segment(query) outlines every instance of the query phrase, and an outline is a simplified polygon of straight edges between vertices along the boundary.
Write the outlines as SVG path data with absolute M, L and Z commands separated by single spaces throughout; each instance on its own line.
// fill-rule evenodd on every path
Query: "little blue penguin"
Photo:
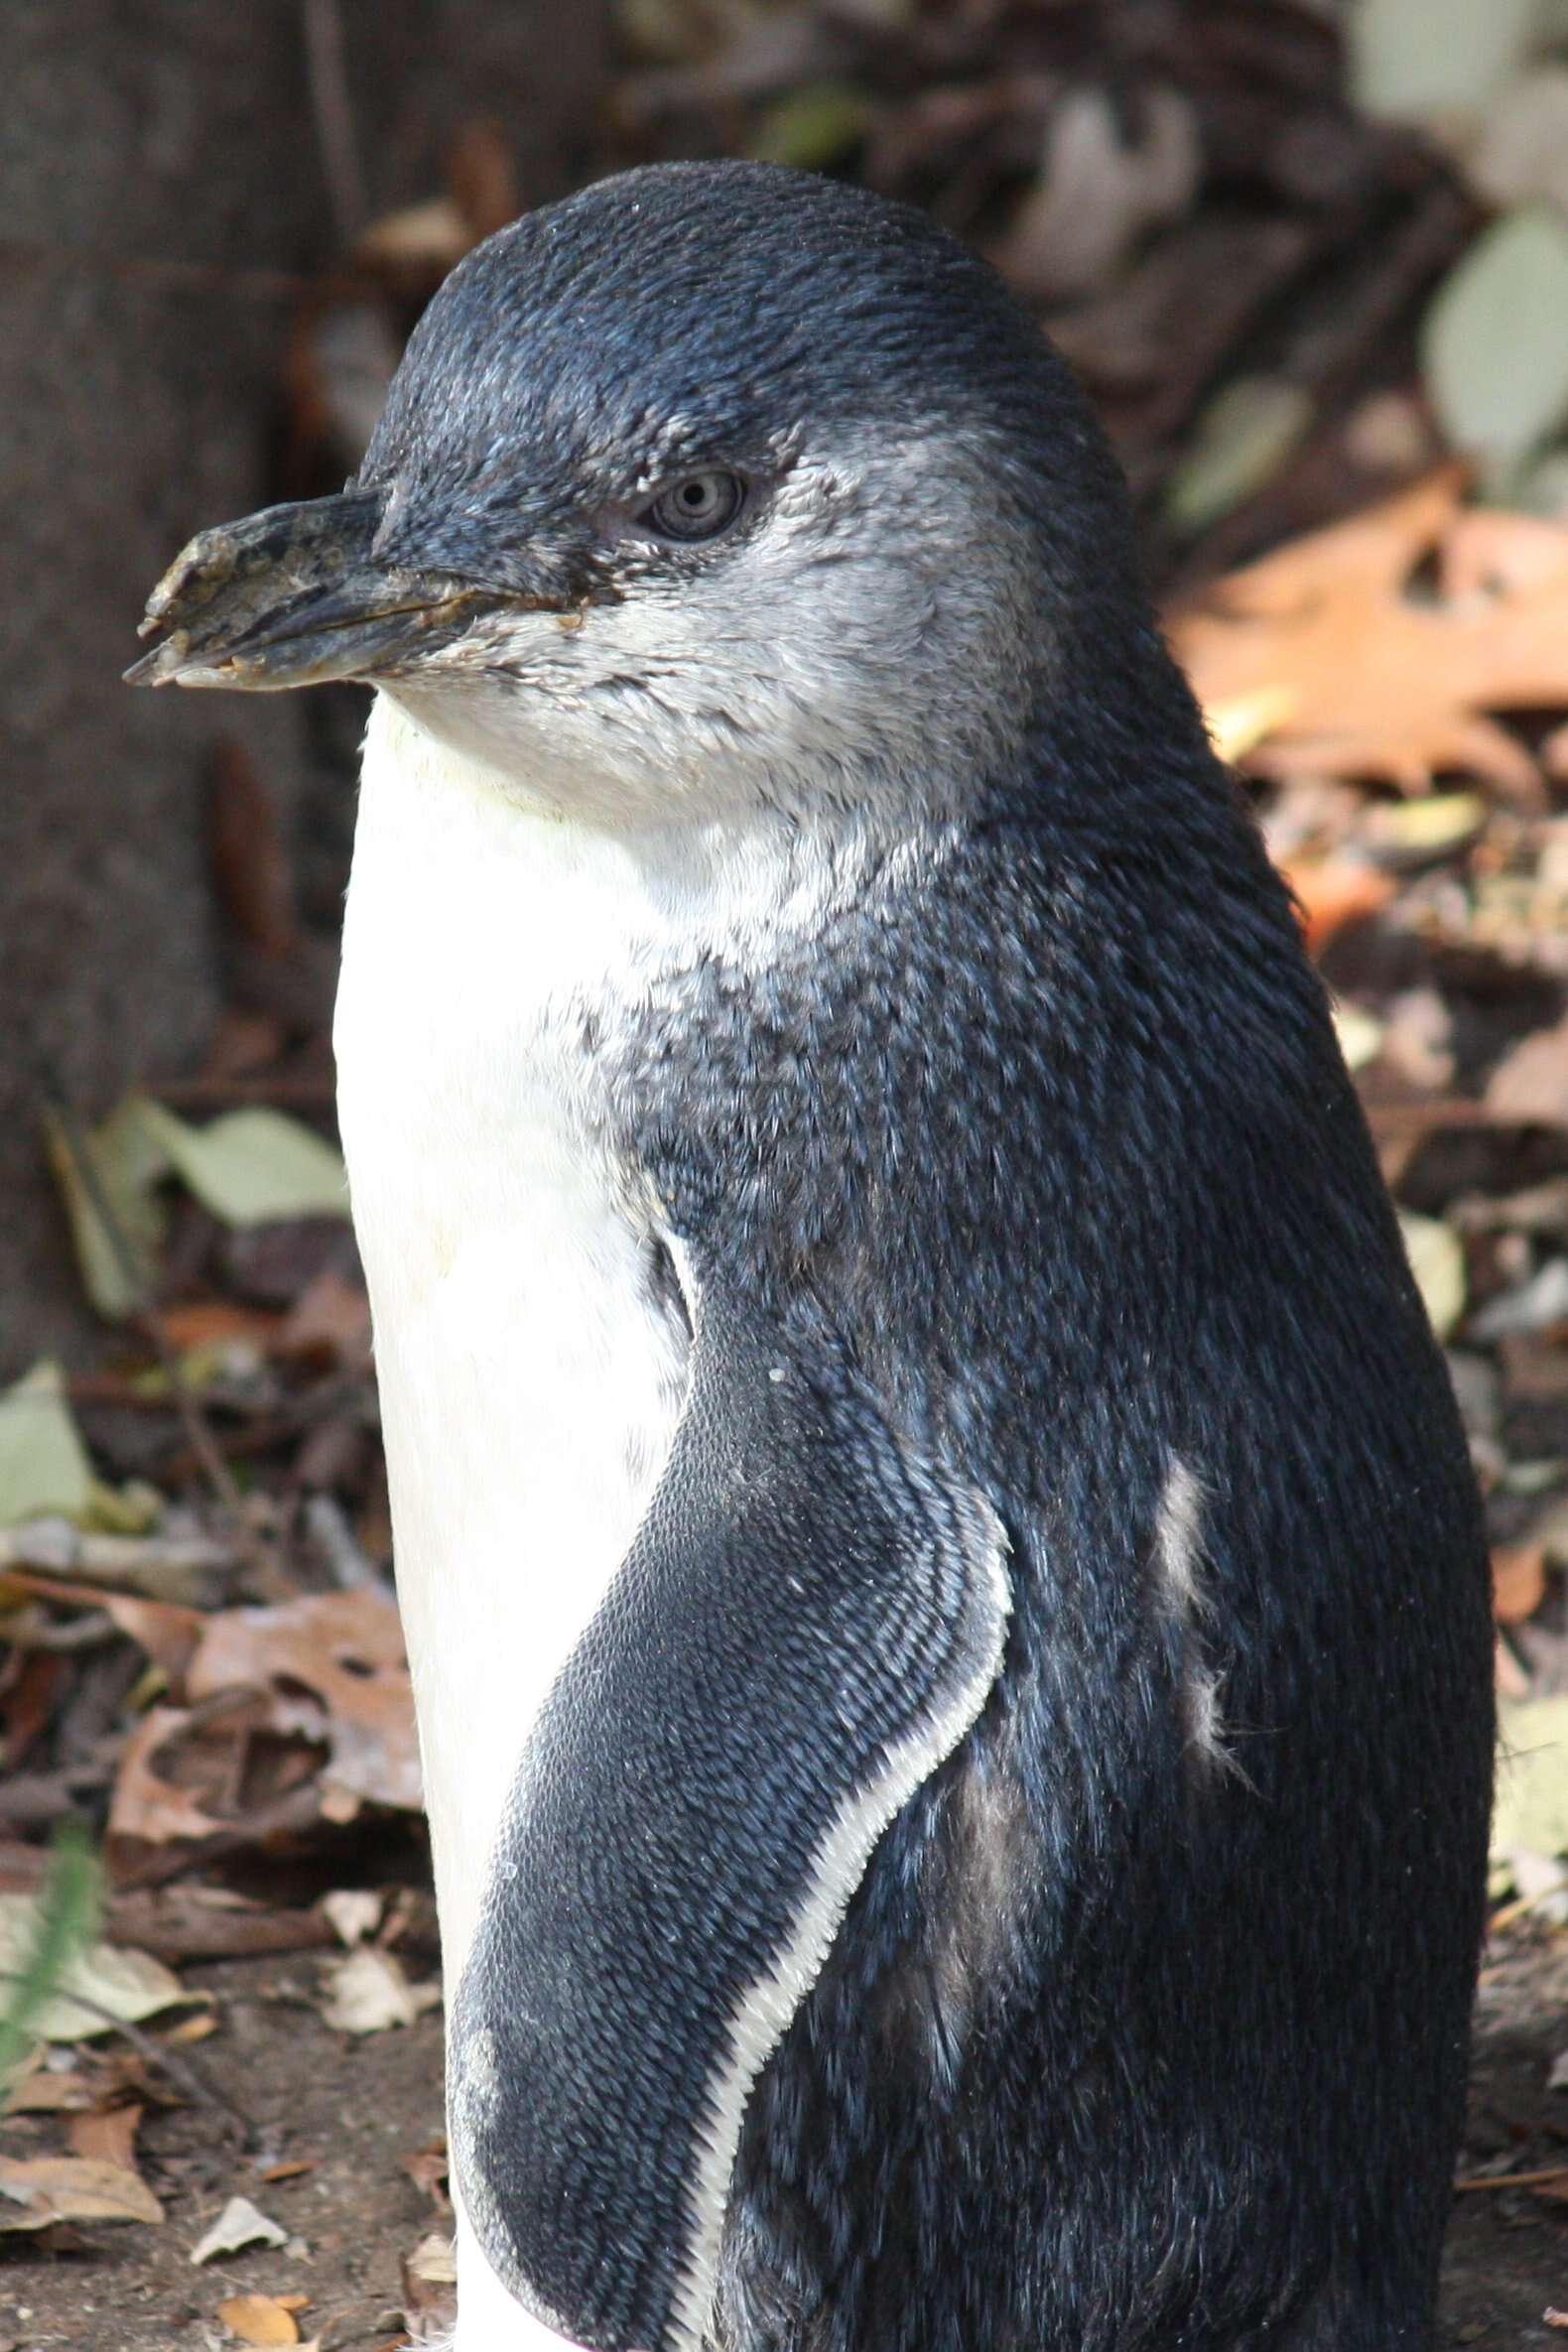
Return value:
M 335 1027 L 342 1137 L 374 1319 L 399 1585 L 418 1708 L 444 1952 L 462 2352 L 1417 2352 L 1430 2341 L 1482 1918 L 1493 1732 L 1488 1577 L 1478 1500 L 1450 1390 L 1291 905 L 1139 588 L 1124 487 L 1063 365 L 990 268 L 917 211 L 809 174 L 722 162 L 635 170 L 517 220 L 458 264 L 416 328 L 361 469 L 342 492 L 202 532 L 152 594 L 137 680 L 263 692 L 346 677 L 373 685 Z

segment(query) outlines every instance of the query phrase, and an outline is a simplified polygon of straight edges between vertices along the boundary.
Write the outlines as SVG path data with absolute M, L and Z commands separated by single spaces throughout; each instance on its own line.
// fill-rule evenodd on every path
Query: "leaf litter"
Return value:
M 935 208 L 1008 268 L 1085 375 L 1128 471 L 1172 634 L 1302 907 L 1432 1318 L 1444 1337 L 1486 1496 L 1513 1761 L 1500 1817 L 1496 1893 L 1541 1921 L 1565 1879 L 1555 1713 L 1568 1691 L 1568 489 L 1562 336 L 1545 305 L 1498 364 L 1493 306 L 1532 301 L 1559 268 L 1561 56 L 1541 56 L 1532 10 L 1451 7 L 1453 40 L 1431 38 L 1429 0 L 1362 0 L 1348 71 L 1327 16 L 1282 0 L 1265 10 L 1110 11 L 1072 0 L 1045 11 L 896 6 L 706 11 L 636 0 L 607 109 L 620 161 L 663 152 L 767 151 L 825 163 Z M 281 2008 L 302 2007 L 356 2065 L 428 2033 L 430 1915 L 407 1911 L 418 1761 L 388 1577 L 390 1530 L 364 1300 L 330 1121 L 329 952 L 260 772 L 230 745 L 215 764 L 210 851 L 234 993 L 201 1072 L 167 1073 L 95 1125 L 55 1112 L 49 1142 L 87 1296 L 113 1329 L 91 1372 L 43 1365 L 0 1400 L 0 1609 L 11 1647 L 0 1673 L 0 1891 L 35 1899 L 40 1838 L 65 1814 L 107 1836 L 103 1947 L 198 1958 L 249 1951 Z M 516 207 L 506 130 L 469 125 L 430 199 L 374 224 L 293 324 L 284 496 L 330 484 L 356 463 L 406 327 L 444 270 Z M 110 2081 L 104 2031 L 46 2046 L 12 2090 L 13 2163 L 130 2165 L 142 2112 L 158 2120 L 156 2069 Z M 247 2279 L 213 2310 L 238 2341 L 297 2341 L 297 2299 Z M 434 2245 L 404 2263 L 403 2310 L 420 2329 L 450 2317 L 450 2256 Z M 150 2189 L 194 2238 L 196 2185 L 173 2169 Z M 3 2197 L 37 2236 L 61 2177 Z M 278 2222 L 217 2258 L 289 2260 Z M 279 2200 L 321 2161 L 266 2150 Z M 243 2094 L 236 2009 L 215 2013 Z M 205 2217 L 229 2183 L 201 2178 Z

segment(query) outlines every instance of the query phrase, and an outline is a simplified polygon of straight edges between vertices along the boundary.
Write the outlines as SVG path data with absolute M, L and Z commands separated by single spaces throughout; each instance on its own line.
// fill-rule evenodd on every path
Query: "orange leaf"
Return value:
M 187 1679 L 194 1703 L 237 1685 L 304 1687 L 318 1694 L 327 1712 L 329 1753 L 325 1777 L 340 1796 L 417 1809 L 422 1797 L 410 1683 L 396 1604 L 388 1594 L 369 1588 L 311 1596 L 274 1606 L 231 1609 L 210 1618 Z
M 105 2163 L 133 2173 L 135 2169 L 135 2136 L 144 2111 L 140 2104 L 131 2103 L 70 2115 L 66 2129 L 71 2155 Z
M 1519 1624 L 1531 1616 L 1544 1596 L 1546 1587 L 1544 1547 L 1538 1543 L 1511 1547 L 1495 1547 L 1492 1553 L 1496 1621 L 1504 1625 Z
M 1442 770 L 1464 770 L 1532 805 L 1541 794 L 1537 763 L 1492 715 L 1507 711 L 1568 709 L 1568 527 L 1499 511 L 1462 512 L 1460 474 L 1450 467 L 1376 507 L 1294 542 L 1229 577 L 1172 620 L 1171 637 L 1205 708 L 1214 713 L 1273 693 L 1283 715 L 1246 755 L 1250 769 L 1280 778 L 1303 774 L 1382 781 L 1420 791 Z M 1436 587 L 1412 588 L 1416 575 L 1435 560 Z
M 284 2300 L 257 2293 L 243 2293 L 227 2298 L 218 2305 L 217 2315 L 226 2327 L 246 2345 L 264 2347 L 297 2345 L 301 2339 L 292 2307 L 295 2298 Z
M 279 1312 L 252 1308 L 214 1299 L 162 1309 L 157 1317 L 163 1338 L 171 1348 L 179 1352 L 236 1341 L 248 1342 L 263 1351 L 269 1346 L 283 1319 Z
M 1310 953 L 1316 956 L 1339 930 L 1350 922 L 1375 915 L 1393 894 L 1395 887 L 1393 876 L 1362 860 L 1332 855 L 1320 859 L 1283 862 L 1282 871 L 1298 903 L 1304 937 Z
M 158 2199 L 136 2173 L 112 2163 L 76 2156 L 46 2156 L 24 2159 L 0 2157 L 0 2230 L 12 2231 L 46 2227 L 59 2220 L 130 2220 L 161 2223 L 165 2215 Z

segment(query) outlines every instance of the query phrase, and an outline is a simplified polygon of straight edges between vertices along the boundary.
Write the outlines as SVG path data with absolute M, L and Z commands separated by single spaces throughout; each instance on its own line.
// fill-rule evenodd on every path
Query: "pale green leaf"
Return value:
M 65 1203 L 83 1283 L 94 1308 L 109 1319 L 122 1319 L 144 1307 L 151 1293 L 166 1221 L 157 1186 L 169 1172 L 169 1161 L 145 1123 L 142 1101 L 134 1097 L 119 1106 L 101 1125 L 76 1135 L 52 1111 L 45 1113 L 49 1155 Z
M 1518 67 L 1531 50 L 1540 16 L 1539 0 L 1355 0 L 1347 30 L 1351 94 L 1367 113 L 1399 119 L 1425 119 L 1478 110 Z
M 1366 1066 L 1374 1059 L 1381 1049 L 1385 1033 L 1384 1025 L 1364 1009 L 1349 1002 L 1334 1006 L 1333 1020 L 1340 1047 L 1348 1068 L 1354 1072 Z
M 1500 1758 L 1492 1840 L 1494 1855 L 1503 1860 L 1519 1853 L 1551 1858 L 1568 1854 L 1568 1697 L 1561 1696 L 1504 1707 L 1502 1712 Z
M 48 1996 L 27 2017 L 28 2031 L 49 2040 L 71 2041 L 110 2031 L 117 2022 L 137 2023 L 189 1998 L 174 1973 L 151 1955 L 96 1941 L 64 1956 Z M 0 1894 L 0 1969 L 9 1977 L 25 1976 L 41 1937 L 41 1912 L 38 1897 L 17 1894 Z M 70 1998 L 75 1993 L 94 2004 L 91 2011 Z
M 1451 1228 L 1442 1222 L 1400 1210 L 1399 1223 L 1410 1264 L 1437 1338 L 1446 1339 L 1459 1322 L 1466 1304 L 1466 1262 L 1462 1243 Z
M 754 160 L 791 165 L 801 169 L 823 169 L 843 156 L 860 136 L 866 124 L 867 106 L 862 94 L 845 83 L 823 82 L 795 91 L 766 111 L 745 151 Z
M 1455 792 L 1377 804 L 1369 811 L 1364 831 L 1369 845 L 1382 858 L 1403 863 L 1419 863 L 1449 854 L 1483 831 L 1488 818 L 1488 802 L 1479 794 Z
M 98 1921 L 101 1891 L 101 1868 L 77 1824 L 62 1824 L 42 1887 L 35 1897 L 25 1898 L 29 1914 L 28 1930 L 0 1975 L 0 2075 L 10 2077 L 27 2058 L 40 2027 L 38 2022 L 51 1997 L 90 1945 Z
M 1166 492 L 1167 511 L 1178 528 L 1193 534 L 1211 525 L 1258 490 L 1300 442 L 1312 420 L 1312 400 L 1304 388 L 1280 378 L 1253 376 L 1233 380 L 1209 402 L 1198 421 L 1192 446 L 1171 475 Z
M 88 1511 L 96 1488 L 91 1465 L 70 1410 L 64 1375 L 59 1365 L 45 1359 L 0 1396 L 0 1526 L 50 1514 L 80 1517 Z
M 1568 224 L 1545 208 L 1528 208 L 1503 217 L 1478 238 L 1437 290 L 1422 326 L 1423 374 L 1432 406 L 1451 445 L 1500 472 L 1518 464 L 1568 416 Z
M 348 1215 L 346 1179 L 340 1153 L 306 1126 L 272 1110 L 252 1107 L 227 1113 L 199 1128 L 187 1124 L 157 1103 L 142 1102 L 141 1118 L 177 1173 L 200 1203 L 226 1224 L 239 1227 L 292 1218 Z

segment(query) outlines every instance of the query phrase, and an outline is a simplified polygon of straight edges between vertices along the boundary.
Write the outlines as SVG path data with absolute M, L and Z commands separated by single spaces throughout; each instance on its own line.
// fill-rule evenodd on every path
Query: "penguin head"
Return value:
M 1114 467 L 1064 368 L 990 268 L 919 212 L 816 176 L 749 164 L 699 164 L 632 171 L 517 220 L 457 265 L 416 327 L 360 472 L 340 498 L 273 512 L 309 520 L 263 558 L 288 592 L 271 604 L 251 555 L 196 541 L 154 597 L 153 621 L 188 644 L 138 666 L 153 681 L 271 687 L 347 674 L 375 680 L 432 735 L 481 762 L 504 791 L 626 827 L 765 808 L 800 818 L 818 804 L 960 805 L 979 782 L 1017 770 L 1031 728 L 1150 634 L 1134 577 L 1124 496 Z M 216 570 L 223 579 L 203 617 L 190 597 Z

